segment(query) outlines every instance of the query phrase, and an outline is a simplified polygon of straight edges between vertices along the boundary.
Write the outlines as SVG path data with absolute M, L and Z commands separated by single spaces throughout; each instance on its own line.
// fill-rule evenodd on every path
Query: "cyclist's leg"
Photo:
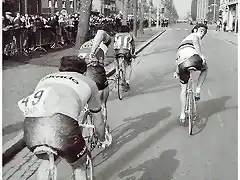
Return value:
M 97 65 L 99 66 L 89 66 L 87 72 L 87 76 L 91 78 L 96 84 L 101 94 L 100 95 L 102 104 L 103 104 L 102 106 L 106 107 L 105 104 L 107 101 L 109 94 L 108 82 L 107 79 L 105 70 L 103 66 Z M 105 139 L 105 123 L 96 121 L 94 121 L 94 123 L 96 127 L 96 131 L 99 133 L 101 141 L 104 139 Z M 96 113 L 93 115 L 97 116 L 102 115 L 101 111 L 100 113 Z M 99 119 L 101 118 L 97 118 L 95 119 Z
M 100 91 L 100 95 L 102 107 L 103 116 L 106 117 L 107 113 L 107 102 L 109 95 L 110 89 L 109 91 L 109 87 L 108 85 L 105 89 L 101 90 Z
M 188 71 L 187 72 L 187 68 L 191 66 L 191 60 L 190 62 L 188 58 L 187 60 L 186 60 L 180 64 L 178 65 L 179 71 L 179 76 L 181 87 L 180 99 L 181 105 L 181 110 L 180 119 L 183 120 L 185 119 L 185 114 L 186 98 L 187 84 L 190 77 L 190 75 Z
M 198 78 L 198 81 L 196 89 L 196 98 L 197 100 L 200 99 L 200 94 L 201 88 L 206 78 L 207 74 L 207 68 L 208 70 L 207 64 L 202 64 L 203 61 L 202 60 L 200 56 L 199 55 L 196 55 L 192 56 L 192 61 L 194 61 L 195 66 L 198 70 L 202 71 L 201 72 Z
M 119 63 L 117 58 L 116 58 L 114 58 L 114 63 L 116 72 L 118 72 L 119 67 L 118 69 L 118 63 Z M 118 55 L 118 50 L 114 50 L 115 52 L 115 57 L 116 57 L 117 53 Z
M 125 77 L 127 85 L 129 86 L 130 79 L 132 71 L 131 65 L 132 63 L 131 59 L 132 57 L 130 53 L 130 50 L 127 56 L 126 62 L 124 64 L 126 73 Z

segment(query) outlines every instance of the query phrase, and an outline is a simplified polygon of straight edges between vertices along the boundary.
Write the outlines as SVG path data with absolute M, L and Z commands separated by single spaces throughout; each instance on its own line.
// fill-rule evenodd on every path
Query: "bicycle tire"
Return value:
M 123 75 L 123 71 L 120 69 L 118 73 L 117 85 L 118 87 L 118 96 L 119 100 L 122 100 L 123 98 L 123 88 L 122 90 L 123 86 L 122 83 Z
M 86 174 L 87 180 L 93 180 L 94 178 L 94 170 L 92 158 L 91 153 L 88 149 L 87 151 L 87 155 L 86 166 Z
M 49 155 L 49 162 L 50 160 L 49 167 L 49 173 L 48 180 L 57 180 L 57 167 L 55 166 L 54 155 L 55 154 L 51 153 Z

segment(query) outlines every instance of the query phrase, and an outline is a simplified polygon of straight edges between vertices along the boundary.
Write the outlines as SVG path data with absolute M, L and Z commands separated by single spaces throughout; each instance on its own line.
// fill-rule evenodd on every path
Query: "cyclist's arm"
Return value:
M 98 30 L 97 33 L 94 38 L 92 47 L 90 52 L 92 53 L 90 54 L 95 54 L 97 49 L 102 41 L 105 43 L 109 41 L 110 37 L 106 32 L 102 30 Z
M 192 41 L 193 41 L 193 46 L 194 44 L 195 49 L 197 52 L 199 56 L 203 58 L 204 57 L 202 53 L 200 43 L 200 39 L 199 38 L 195 36 Z

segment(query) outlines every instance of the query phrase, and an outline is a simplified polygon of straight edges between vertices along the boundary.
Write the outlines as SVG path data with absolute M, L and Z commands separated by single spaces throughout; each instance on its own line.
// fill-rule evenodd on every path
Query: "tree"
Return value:
M 122 0 L 122 4 L 123 14 L 122 24 L 125 25 L 127 25 L 128 12 L 128 8 L 129 0 Z
M 143 34 L 143 26 L 144 12 L 144 8 L 145 0 L 141 0 L 141 2 L 140 7 L 141 5 L 140 10 L 140 21 L 139 30 L 140 34 Z
M 51 16 L 54 16 L 55 6 L 55 0 L 51 0 Z
M 83 0 L 81 1 L 80 12 L 80 16 L 79 20 L 78 29 L 76 40 L 75 47 L 74 46 L 75 51 L 78 51 L 83 43 L 84 43 L 87 37 L 89 29 L 90 17 L 92 6 L 92 0 Z

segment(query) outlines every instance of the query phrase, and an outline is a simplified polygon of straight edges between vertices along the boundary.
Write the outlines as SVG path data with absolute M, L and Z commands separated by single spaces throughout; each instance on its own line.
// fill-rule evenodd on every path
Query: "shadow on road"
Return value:
M 135 96 L 153 93 L 157 93 L 176 88 L 180 87 L 179 82 L 178 80 L 172 78 L 173 76 L 174 69 L 163 70 L 165 71 L 165 73 L 161 73 L 158 68 L 157 70 L 150 70 L 152 71 L 147 73 L 149 74 L 144 73 L 144 75 L 136 75 L 138 76 L 134 78 L 130 84 L 131 88 L 131 90 L 123 94 L 123 100 L 127 100 L 127 99 Z M 109 100 L 114 100 L 118 98 L 117 92 L 115 89 L 115 91 L 109 98 Z M 172 77 L 169 78 L 169 75 L 172 75 Z
M 128 150 L 126 150 L 120 154 L 116 155 L 117 158 L 113 161 L 108 162 L 107 165 L 100 173 L 96 174 L 97 179 L 95 180 L 107 180 L 109 179 L 118 172 L 124 167 L 128 165 L 132 161 L 147 149 L 162 138 L 168 133 L 170 133 L 173 129 L 178 128 L 179 128 L 179 125 L 177 121 L 176 122 L 176 117 L 171 118 L 173 119 L 169 119 L 169 123 L 168 123 L 164 126 L 160 128 L 155 132 L 150 135 L 145 139 L 139 143 L 135 143 L 131 149 L 128 146 Z M 100 154 L 99 157 L 95 157 L 94 162 L 98 162 L 101 161 L 98 165 L 111 156 L 105 157 L 100 157 Z M 159 119 L 159 111 L 156 115 L 155 113 L 155 119 Z M 111 153 L 111 147 L 110 147 L 106 149 L 106 154 L 109 150 Z M 112 151 L 112 153 L 107 155 L 110 155 L 115 152 Z M 112 145 L 115 146 L 115 145 L 116 144 Z
M 118 151 L 119 149 L 127 143 L 135 139 L 138 135 L 147 131 L 153 128 L 161 121 L 169 117 L 170 117 L 171 113 L 169 111 L 171 110 L 170 106 L 165 108 L 161 109 L 158 111 L 145 114 L 133 118 L 129 118 L 122 120 L 125 122 L 125 126 L 119 129 L 117 128 L 111 132 L 111 133 L 113 137 L 113 141 L 111 147 L 106 150 L 106 153 L 104 150 L 103 153 L 105 158 L 100 162 L 97 165 L 105 161 Z
M 118 176 L 122 179 L 127 176 L 127 180 L 151 180 L 157 180 L 161 179 L 166 180 L 171 180 L 173 176 L 174 173 L 178 167 L 181 161 L 175 158 L 177 151 L 175 150 L 167 150 L 162 152 L 158 158 L 149 160 L 139 165 L 135 168 L 130 168 L 125 170 L 121 172 Z M 131 174 L 138 173 L 140 172 L 144 173 L 143 174 L 139 179 L 137 178 L 133 175 Z
M 215 114 L 229 109 L 238 108 L 236 107 L 226 107 L 226 105 L 225 105 L 228 100 L 232 98 L 231 96 L 222 96 L 224 97 L 212 99 L 205 101 L 199 103 L 197 112 L 198 110 L 199 117 L 197 121 L 196 122 L 195 126 L 196 126 L 198 130 L 194 133 L 194 135 L 200 133 L 206 126 L 207 122 L 208 122 L 210 117 Z

